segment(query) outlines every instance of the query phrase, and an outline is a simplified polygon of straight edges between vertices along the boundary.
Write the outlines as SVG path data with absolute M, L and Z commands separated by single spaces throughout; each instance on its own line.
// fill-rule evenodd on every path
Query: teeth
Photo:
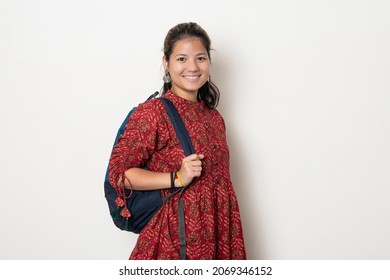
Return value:
M 184 76 L 185 78 L 191 80 L 195 80 L 199 78 L 199 76 Z

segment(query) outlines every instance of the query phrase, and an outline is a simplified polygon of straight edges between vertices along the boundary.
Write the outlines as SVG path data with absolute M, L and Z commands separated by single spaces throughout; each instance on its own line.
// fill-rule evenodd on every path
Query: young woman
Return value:
M 179 188 L 193 183 L 182 195 L 185 221 L 186 259 L 246 259 L 246 253 L 237 198 L 230 178 L 229 161 L 229 153 L 226 137 L 224 120 L 216 109 L 219 98 L 219 89 L 210 81 L 210 54 L 211 42 L 206 32 L 197 23 L 183 23 L 175 26 L 167 34 L 164 44 L 163 66 L 165 71 L 163 91 L 162 95 L 172 101 L 182 118 L 194 146 L 195 154 L 185 157 L 163 105 L 159 100 L 154 99 L 139 105 L 137 109 L 131 116 L 126 126 L 126 130 L 114 148 L 110 160 L 109 178 L 113 187 L 140 190 L 161 189 L 162 195 L 168 195 L 171 184 L 170 172 L 175 172 L 174 185 Z M 179 259 L 180 253 L 178 210 L 178 194 L 166 202 L 140 233 L 130 259 Z M 140 168 L 147 165 L 148 169 Z

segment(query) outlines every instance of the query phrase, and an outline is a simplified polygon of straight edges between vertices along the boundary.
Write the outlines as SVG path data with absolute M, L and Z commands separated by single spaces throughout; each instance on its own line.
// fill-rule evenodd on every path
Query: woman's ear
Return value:
M 162 58 L 162 62 L 164 69 L 164 70 L 168 69 L 168 61 L 166 59 L 165 54 Z

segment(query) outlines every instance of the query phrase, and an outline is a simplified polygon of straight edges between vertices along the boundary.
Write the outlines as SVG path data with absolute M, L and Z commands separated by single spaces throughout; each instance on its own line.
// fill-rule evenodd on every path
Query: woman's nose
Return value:
M 188 63 L 187 67 L 189 71 L 198 71 L 199 69 L 198 64 L 196 60 L 190 59 L 189 61 L 188 59 Z

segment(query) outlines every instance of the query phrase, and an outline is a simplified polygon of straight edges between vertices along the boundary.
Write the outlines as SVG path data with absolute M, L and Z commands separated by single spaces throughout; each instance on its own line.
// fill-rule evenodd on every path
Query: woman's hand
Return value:
M 202 161 L 201 161 L 205 156 L 201 154 L 197 155 L 198 154 L 193 154 L 186 157 L 182 160 L 182 164 L 179 171 L 178 172 L 178 177 L 181 179 L 177 181 L 180 184 L 175 184 L 177 188 L 178 186 L 182 187 L 181 182 L 185 186 L 187 186 L 192 182 L 195 177 L 200 177 L 202 170 Z

